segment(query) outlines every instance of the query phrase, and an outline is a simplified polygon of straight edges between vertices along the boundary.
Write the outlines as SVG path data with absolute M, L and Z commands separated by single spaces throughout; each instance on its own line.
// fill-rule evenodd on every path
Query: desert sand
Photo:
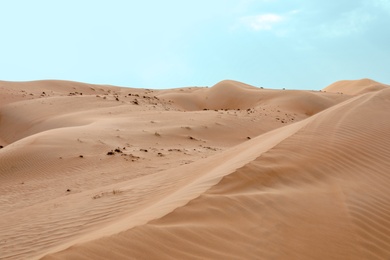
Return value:
M 0 82 L 0 259 L 390 259 L 390 86 L 367 79 L 337 82 L 319 91 L 265 89 L 230 80 L 222 81 L 211 87 L 185 87 L 177 89 L 159 90 L 129 88 L 64 81 Z

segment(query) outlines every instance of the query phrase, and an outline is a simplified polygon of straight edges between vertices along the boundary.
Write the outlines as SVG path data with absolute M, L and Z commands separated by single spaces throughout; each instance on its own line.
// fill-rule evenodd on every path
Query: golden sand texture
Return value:
M 262 89 L 234 81 L 223 81 L 210 88 L 198 87 L 164 90 L 133 89 L 62 81 L 0 82 L 0 174 L 0 259 L 334 259 L 386 259 L 390 257 L 390 87 L 370 80 L 336 82 L 322 91 L 276 90 Z

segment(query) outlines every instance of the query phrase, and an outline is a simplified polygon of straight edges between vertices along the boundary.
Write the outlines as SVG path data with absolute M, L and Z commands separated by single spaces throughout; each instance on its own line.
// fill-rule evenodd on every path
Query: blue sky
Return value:
M 0 49 L 0 80 L 21 81 L 43 79 L 59 79 L 142 88 L 172 88 L 188 86 L 210 86 L 224 79 L 233 79 L 257 86 L 270 88 L 305 89 L 320 89 L 338 80 L 368 78 L 390 84 L 390 0 L 207 0 L 146 0 L 140 1 L 126 0 L 13 0 L 0 2 L 0 26 L 1 30 Z

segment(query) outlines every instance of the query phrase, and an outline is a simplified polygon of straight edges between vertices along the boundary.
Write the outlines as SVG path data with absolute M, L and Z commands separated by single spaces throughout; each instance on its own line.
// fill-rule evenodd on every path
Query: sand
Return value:
M 0 259 L 390 259 L 390 126 L 390 86 L 367 79 L 337 82 L 320 91 L 276 90 L 259 88 L 235 81 L 225 80 L 211 87 L 191 87 L 163 90 L 134 89 L 64 81 L 0 82 L 0 151 Z

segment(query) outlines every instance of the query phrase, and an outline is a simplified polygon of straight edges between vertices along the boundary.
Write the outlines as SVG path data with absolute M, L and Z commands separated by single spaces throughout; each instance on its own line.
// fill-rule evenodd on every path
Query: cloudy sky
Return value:
M 43 79 L 59 79 L 142 88 L 170 88 L 188 86 L 210 86 L 224 79 L 233 79 L 257 86 L 272 88 L 303 89 L 320 89 L 338 80 L 368 78 L 390 84 L 390 0 L 195 0 L 34 0 L 13 0 L 0 2 L 0 80 L 21 81 Z

